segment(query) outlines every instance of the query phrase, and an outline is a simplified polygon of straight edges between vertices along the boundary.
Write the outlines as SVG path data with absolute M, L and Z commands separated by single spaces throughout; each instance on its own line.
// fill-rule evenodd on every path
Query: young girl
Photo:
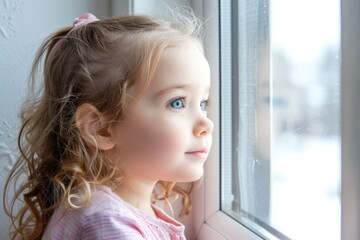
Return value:
M 208 64 L 203 55 L 198 22 L 192 17 L 181 16 L 171 23 L 145 16 L 128 16 L 99 20 L 93 15 L 86 13 L 75 19 L 73 26 L 55 33 L 42 45 L 36 58 L 32 73 L 32 90 L 36 81 L 36 70 L 43 64 L 41 91 L 27 101 L 22 110 L 22 125 L 18 140 L 20 156 L 6 184 L 4 200 L 8 198 L 11 183 L 15 185 L 17 191 L 7 211 L 12 220 L 13 231 L 12 238 L 34 239 L 185 239 L 184 226 L 153 205 L 154 200 L 163 200 L 181 195 L 183 204 L 181 214 L 187 214 L 190 208 L 189 189 L 181 187 L 174 182 L 193 182 L 202 176 L 204 163 L 210 150 L 213 125 L 206 115 L 210 84 L 210 73 Z M 161 187 L 162 191 L 154 191 L 155 186 Z

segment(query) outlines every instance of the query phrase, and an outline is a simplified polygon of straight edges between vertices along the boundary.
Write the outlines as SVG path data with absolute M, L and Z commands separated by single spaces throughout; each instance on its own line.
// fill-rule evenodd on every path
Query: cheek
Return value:
M 165 156 L 169 157 L 173 154 L 176 154 L 177 151 L 182 151 L 184 143 L 185 135 L 184 130 L 182 130 L 180 126 L 177 126 L 170 121 L 163 121 L 162 119 L 158 119 L 155 121 L 147 121 L 135 124 L 132 126 L 132 130 L 133 134 L 130 134 L 130 138 L 133 146 L 137 148 L 139 155 L 140 153 L 146 157 L 150 157 L 150 156 L 159 158 Z
M 174 150 L 175 151 L 182 148 L 183 147 L 184 133 L 175 128 L 171 125 L 162 124 L 156 128 L 153 128 L 148 134 L 148 139 L 146 139 L 146 144 L 152 149 L 148 149 L 151 151 L 152 150 L 159 153 L 168 154 L 174 154 Z

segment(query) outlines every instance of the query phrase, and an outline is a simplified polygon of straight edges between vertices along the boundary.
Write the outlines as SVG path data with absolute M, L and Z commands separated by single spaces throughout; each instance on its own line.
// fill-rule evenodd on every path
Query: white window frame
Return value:
M 360 102 L 360 45 L 360 29 L 359 27 L 360 17 L 359 13 L 360 9 L 360 1 L 356 0 L 341 0 L 341 62 L 342 66 L 341 71 L 341 131 L 342 151 L 341 155 L 342 161 L 342 201 L 341 205 L 342 209 L 341 218 L 342 218 L 341 235 L 341 240 L 353 240 L 360 239 L 360 160 L 360 108 L 358 105 Z
M 360 20 L 360 0 L 341 0 L 341 7 L 341 150 L 342 171 L 341 218 L 341 240 L 355 240 L 360 239 L 360 187 L 360 109 L 358 105 L 360 101 L 360 29 L 358 24 Z M 220 93 L 219 76 L 220 78 L 219 31 L 219 1 L 208 1 L 202 0 L 202 11 L 207 22 L 207 40 L 205 44 L 206 56 L 210 64 L 212 77 L 212 88 L 211 92 L 212 108 L 210 115 L 215 125 L 213 136 L 213 145 L 210 157 L 205 166 L 204 180 L 194 192 L 194 204 L 193 222 L 195 230 L 196 239 L 203 240 L 220 240 L 231 239 L 260 240 L 261 238 L 242 225 L 225 214 L 220 209 Z
M 193 217 L 196 235 L 196 239 L 203 240 L 241 239 L 254 240 L 260 240 L 261 238 L 233 219 L 220 210 L 220 121 L 220 88 L 219 81 L 220 71 L 219 38 L 220 34 L 219 29 L 219 1 L 203 1 L 202 7 L 204 16 L 207 21 L 205 48 L 206 53 L 206 57 L 209 62 L 211 68 L 212 86 L 210 95 L 211 103 L 211 108 L 210 117 L 214 122 L 215 125 L 213 133 L 213 144 L 210 157 L 205 166 L 204 180 L 200 186 L 195 190 L 193 195 L 194 201 L 193 200 L 194 217 Z

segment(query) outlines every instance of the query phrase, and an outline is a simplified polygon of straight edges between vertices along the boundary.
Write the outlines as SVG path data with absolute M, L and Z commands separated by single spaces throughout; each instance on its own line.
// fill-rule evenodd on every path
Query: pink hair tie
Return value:
M 72 32 L 73 30 L 92 22 L 98 21 L 100 20 L 96 18 L 96 16 L 90 13 L 83 13 L 78 17 L 73 20 L 73 27 L 68 33 L 68 34 Z M 62 41 L 62 39 L 58 40 L 57 41 L 53 47 L 51 51 L 51 52 L 58 51 L 55 49 L 59 48 L 59 45 Z
M 73 20 L 73 29 L 75 29 L 82 26 L 87 25 L 87 24 L 92 22 L 99 21 L 99 19 L 94 15 L 90 13 L 83 13 L 78 17 Z

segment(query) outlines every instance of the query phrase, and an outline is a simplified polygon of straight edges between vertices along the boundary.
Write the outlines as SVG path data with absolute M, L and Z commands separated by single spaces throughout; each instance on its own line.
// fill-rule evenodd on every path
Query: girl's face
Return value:
M 207 117 L 207 103 L 210 87 L 210 70 L 207 62 L 197 45 L 190 41 L 179 46 L 167 49 L 160 60 L 153 79 L 144 95 L 138 100 L 131 103 L 125 119 L 114 127 L 113 137 L 116 144 L 110 155 L 117 162 L 124 171 L 126 176 L 132 176 L 147 180 L 156 181 L 160 180 L 182 182 L 195 181 L 203 175 L 203 165 L 206 159 L 212 143 L 213 122 Z

